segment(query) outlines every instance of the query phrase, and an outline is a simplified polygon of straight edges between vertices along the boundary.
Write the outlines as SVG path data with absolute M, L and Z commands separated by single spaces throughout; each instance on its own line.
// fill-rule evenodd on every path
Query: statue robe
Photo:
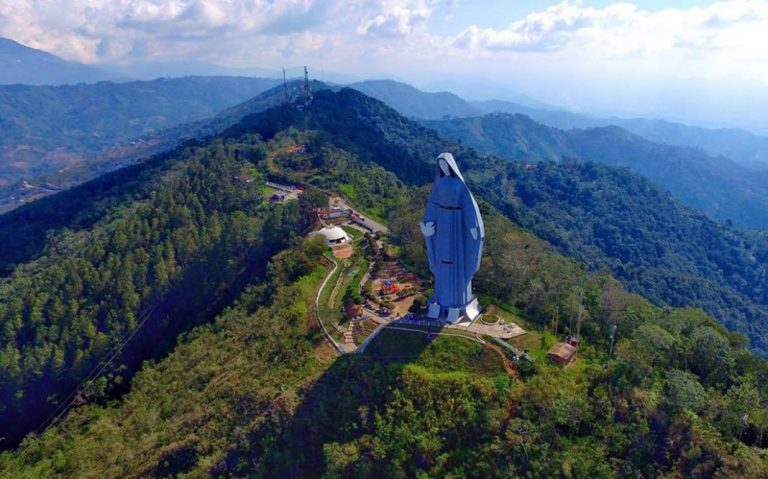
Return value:
M 471 280 L 479 268 L 485 234 L 482 220 L 476 203 L 464 181 L 451 154 L 444 154 L 439 157 L 435 181 L 429 197 L 423 223 L 433 222 L 435 226 L 434 235 L 425 237 L 430 269 L 435 277 L 435 291 L 433 300 L 440 304 L 442 311 L 446 308 L 463 308 L 475 299 L 472 291 Z M 446 176 L 439 167 L 439 159 L 445 160 L 451 170 Z M 476 228 L 477 234 L 475 239 L 471 233 L 471 228 Z

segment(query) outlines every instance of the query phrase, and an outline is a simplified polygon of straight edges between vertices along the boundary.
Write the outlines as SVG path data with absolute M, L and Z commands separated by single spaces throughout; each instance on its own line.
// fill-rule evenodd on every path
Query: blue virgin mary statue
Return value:
M 451 323 L 456 323 L 463 315 L 471 320 L 479 314 L 477 299 L 473 294 L 471 284 L 472 278 L 479 268 L 485 234 L 483 222 L 478 207 L 463 178 L 451 153 L 444 153 L 438 156 L 435 180 L 427 204 L 423 221 L 420 226 L 425 239 L 429 265 L 435 279 L 434 295 L 429 302 L 428 316 L 433 319 L 444 319 Z

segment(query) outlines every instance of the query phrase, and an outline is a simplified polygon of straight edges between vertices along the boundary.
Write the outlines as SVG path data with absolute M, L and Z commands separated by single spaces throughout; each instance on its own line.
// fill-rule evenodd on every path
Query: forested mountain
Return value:
M 491 100 L 469 103 L 485 113 L 505 113 L 525 115 L 545 125 L 565 130 L 617 126 L 654 142 L 669 145 L 699 148 L 710 156 L 723 156 L 743 166 L 760 169 L 768 169 L 768 138 L 745 130 L 733 128 L 703 128 L 664 120 L 640 118 L 620 118 L 616 117 L 606 118 L 553 109 L 532 108 L 512 102 Z
M 235 136 L 245 131 L 258 131 L 267 138 L 289 125 L 326 130 L 334 143 L 392 171 L 405 183 L 417 185 L 429 181 L 432 157 L 441 151 L 450 151 L 461 158 L 467 176 L 480 196 L 540 236 L 555 243 L 561 251 L 580 258 L 592 267 L 607 268 L 621 280 L 626 280 L 633 291 L 650 297 L 657 301 L 677 306 L 691 305 L 703 307 L 730 327 L 748 334 L 754 349 L 764 354 L 768 351 L 768 300 L 766 284 L 766 242 L 711 220 L 703 214 L 684 206 L 670 195 L 627 169 L 580 162 L 542 163 L 539 168 L 515 161 L 503 161 L 493 156 L 483 156 L 397 114 L 385 105 L 347 88 L 336 94 L 320 91 L 314 100 L 320 112 L 307 119 L 290 110 L 268 115 L 247 116 L 231 133 Z
M 24 234 L 40 245 L 3 260 L 21 263 L 3 282 L 0 292 L 14 298 L 4 312 L 1 356 L 2 405 L 26 413 L 25 396 L 54 403 L 66 389 L 62 380 L 82 374 L 79 363 L 96 357 L 132 327 L 144 307 L 163 320 L 142 338 L 144 357 L 157 356 L 131 380 L 135 366 L 116 367 L 81 400 L 88 403 L 40 436 L 31 436 L 18 448 L 0 455 L 0 474 L 12 477 L 554 477 L 759 477 L 768 474 L 766 454 L 768 364 L 746 350 L 744 337 L 726 331 L 701 311 L 660 309 L 627 292 L 607 272 L 589 272 L 513 224 L 485 200 L 500 205 L 510 217 L 536 218 L 537 210 L 510 182 L 526 174 L 524 165 L 481 156 L 401 116 L 383 104 L 350 89 L 317 92 L 310 107 L 277 107 L 248 117 L 220 135 L 21 208 L 0 218 L 0 229 L 25 216 L 31 229 Z M 313 193 L 283 204 L 265 203 L 260 186 L 264 176 L 352 194 L 362 208 L 378 207 L 398 241 L 402 261 L 416 269 L 423 266 L 423 241 L 417 226 L 434 169 L 434 155 L 445 148 L 453 151 L 470 177 L 486 220 L 488 242 L 476 288 L 499 304 L 516 310 L 543 345 L 549 341 L 553 310 L 584 315 L 579 363 L 564 370 L 540 360 L 520 363 L 518 380 L 509 376 L 496 352 L 461 338 L 441 337 L 427 343 L 415 335 L 381 339 L 401 348 L 409 342 L 408 357 L 366 354 L 335 358 L 325 343 L 312 313 L 313 297 L 325 274 L 322 244 L 290 238 L 300 230 Z M 171 353 L 158 345 L 228 305 L 214 321 L 182 335 Z M 621 169 L 585 164 L 645 186 L 633 195 L 660 193 L 654 187 Z M 63 210 L 53 231 L 46 234 L 42 219 L 55 202 Z M 564 163 L 541 163 L 556 169 L 525 177 L 542 188 L 540 174 L 553 179 Z M 608 332 L 613 325 L 619 330 L 614 357 L 609 356 Z M 289 244 L 265 267 L 265 255 Z M 18 415 L 3 414 L 3 421 L 21 422 Z M 553 207 L 568 204 L 552 194 Z M 290 153 L 296 144 L 304 145 L 304 153 Z M 573 189 L 558 187 L 560 195 L 572 195 Z M 690 213 L 662 193 L 668 204 Z M 580 174 L 594 185 L 603 181 Z
M 89 160 L 94 161 L 117 145 L 129 150 L 130 141 L 180 124 L 208 118 L 278 84 L 276 79 L 224 77 L 189 77 L 141 82 L 83 84 L 60 86 L 0 85 L 0 187 L 14 181 L 77 166 Z
M 105 70 L 75 62 L 69 62 L 49 53 L 22 45 L 12 40 L 0 37 L 0 85 L 7 84 L 56 85 L 71 83 L 92 82 L 114 78 L 114 74 Z
M 609 127 L 563 131 L 540 124 L 523 115 L 492 114 L 487 116 L 428 121 L 424 124 L 479 151 L 507 158 L 532 162 L 543 160 L 559 160 L 565 157 L 574 157 L 610 165 L 625 166 L 667 189 L 683 202 L 706 213 L 714 218 L 732 222 L 738 226 L 748 228 L 768 228 L 768 172 L 751 170 L 723 157 L 714 158 L 697 149 L 669 146 L 651 142 L 618 127 Z
M 145 134 L 132 140 L 107 147 L 103 152 L 76 166 L 32 177 L 28 182 L 19 182 L 5 188 L 0 188 L 0 212 L 9 210 L 30 200 L 46 196 L 62 189 L 76 185 L 158 153 L 171 150 L 184 140 L 200 139 L 217 134 L 236 123 L 245 116 L 259 112 L 284 102 L 287 90 L 289 98 L 297 96 L 303 82 L 293 80 L 283 85 L 268 89 L 245 101 L 220 111 L 216 115 L 199 120 L 180 124 L 151 133 Z M 312 88 L 317 89 L 330 87 L 320 82 L 312 81 Z M 252 79 L 223 78 L 219 80 L 247 81 L 259 79 Z M 242 91 L 233 91 L 232 95 L 242 95 Z M 272 80 L 265 80 L 268 85 Z M 216 79 L 207 79 L 216 82 Z
M 699 148 L 710 156 L 723 156 L 743 166 L 762 169 L 768 168 L 768 137 L 758 135 L 745 130 L 724 128 L 718 129 L 697 127 L 664 120 L 640 118 L 608 118 L 572 112 L 552 107 L 538 107 L 502 100 L 467 101 L 451 93 L 434 93 L 421 91 L 410 85 L 392 80 L 357 82 L 350 86 L 368 95 L 383 101 L 405 116 L 423 119 L 436 120 L 446 117 L 464 117 L 495 113 L 521 114 L 550 127 L 566 130 L 617 126 L 653 142 L 668 145 Z
M 441 119 L 447 116 L 463 117 L 468 116 L 476 116 L 483 111 L 472 105 L 454 94 L 447 92 L 429 93 L 421 91 L 408 84 L 390 80 L 371 80 L 347 85 L 350 87 L 382 101 L 405 116 L 426 119 Z
M 0 125 L 6 127 L 0 135 L 0 212 L 129 164 L 136 159 L 173 148 L 182 138 L 200 138 L 220 132 L 244 116 L 278 104 L 285 97 L 281 85 L 252 100 L 238 104 L 243 99 L 279 82 L 275 80 L 213 77 L 118 84 L 107 83 L 56 88 L 14 86 L 0 92 Z M 735 130 L 710 130 L 651 120 L 598 119 L 556 110 L 541 110 L 501 101 L 467 102 L 449 93 L 425 93 L 405 84 L 389 80 L 354 83 L 352 87 L 387 103 L 405 115 L 420 118 L 462 117 L 429 125 L 482 151 L 532 160 L 573 156 L 611 164 L 626 165 L 674 193 L 678 198 L 714 217 L 748 229 L 768 226 L 766 172 L 734 163 L 755 161 L 761 154 L 761 137 Z M 569 128 L 618 124 L 663 143 L 699 146 L 706 151 L 733 156 L 727 158 L 709 156 L 694 149 L 653 143 L 614 128 L 594 129 L 578 132 L 562 132 L 533 125 L 514 115 L 491 115 L 480 119 L 474 118 L 482 111 L 496 110 L 519 111 L 547 125 Z M 94 93 L 99 99 L 94 106 L 82 103 Z M 323 83 L 313 82 L 313 89 L 328 88 Z M 297 90 L 299 82 L 291 82 L 289 90 Z M 80 113 L 85 111 L 90 121 L 84 121 Z M 233 106 L 209 119 L 229 104 Z
M 256 138 L 253 143 L 246 138 L 239 144 L 215 142 L 201 147 L 193 144 L 134 167 L 124 169 L 58 195 L 43 199 L 1 217 L 3 270 L 13 263 L 20 265 L 0 283 L 0 321 L 3 333 L 0 348 L 0 420 L 6 444 L 18 440 L 23 434 L 41 425 L 66 395 L 142 323 L 141 335 L 117 356 L 122 367 L 114 370 L 110 385 L 96 383 L 97 394 L 108 393 L 109 387 L 120 388 L 121 378 L 128 379 L 142 359 L 167 351 L 178 333 L 207 320 L 237 295 L 244 284 L 263 272 L 269 257 L 304 227 L 304 217 L 295 204 L 267 207 L 261 196 L 261 182 L 241 182 L 236 178 L 249 173 L 248 162 L 265 153 Z

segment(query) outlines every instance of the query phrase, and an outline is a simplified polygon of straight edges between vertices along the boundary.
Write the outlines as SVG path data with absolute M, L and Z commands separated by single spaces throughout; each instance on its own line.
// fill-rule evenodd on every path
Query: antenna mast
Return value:
M 287 104 L 289 103 L 289 98 L 287 85 L 285 68 L 283 68 L 282 71 L 283 75 L 284 87 L 284 103 Z
M 312 96 L 309 79 L 308 76 L 308 70 L 306 66 L 304 66 L 304 93 L 307 104 L 308 103 L 312 101 Z

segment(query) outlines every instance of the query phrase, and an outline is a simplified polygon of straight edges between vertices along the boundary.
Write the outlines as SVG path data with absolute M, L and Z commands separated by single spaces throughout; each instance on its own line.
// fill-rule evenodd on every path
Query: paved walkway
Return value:
M 360 220 L 355 222 L 374 233 L 379 232 L 384 234 L 388 233 L 388 228 L 384 225 L 364 215 L 352 207 L 341 197 L 335 197 L 333 200 L 333 205 L 341 208 L 345 208 L 350 210 L 358 216 Z
M 344 347 L 337 343 L 327 329 L 320 315 L 319 301 L 322 293 L 328 282 L 338 268 L 338 262 L 329 259 L 333 265 L 333 267 L 324 280 L 319 289 L 315 301 L 315 314 L 325 336 L 342 355 L 348 352 Z

